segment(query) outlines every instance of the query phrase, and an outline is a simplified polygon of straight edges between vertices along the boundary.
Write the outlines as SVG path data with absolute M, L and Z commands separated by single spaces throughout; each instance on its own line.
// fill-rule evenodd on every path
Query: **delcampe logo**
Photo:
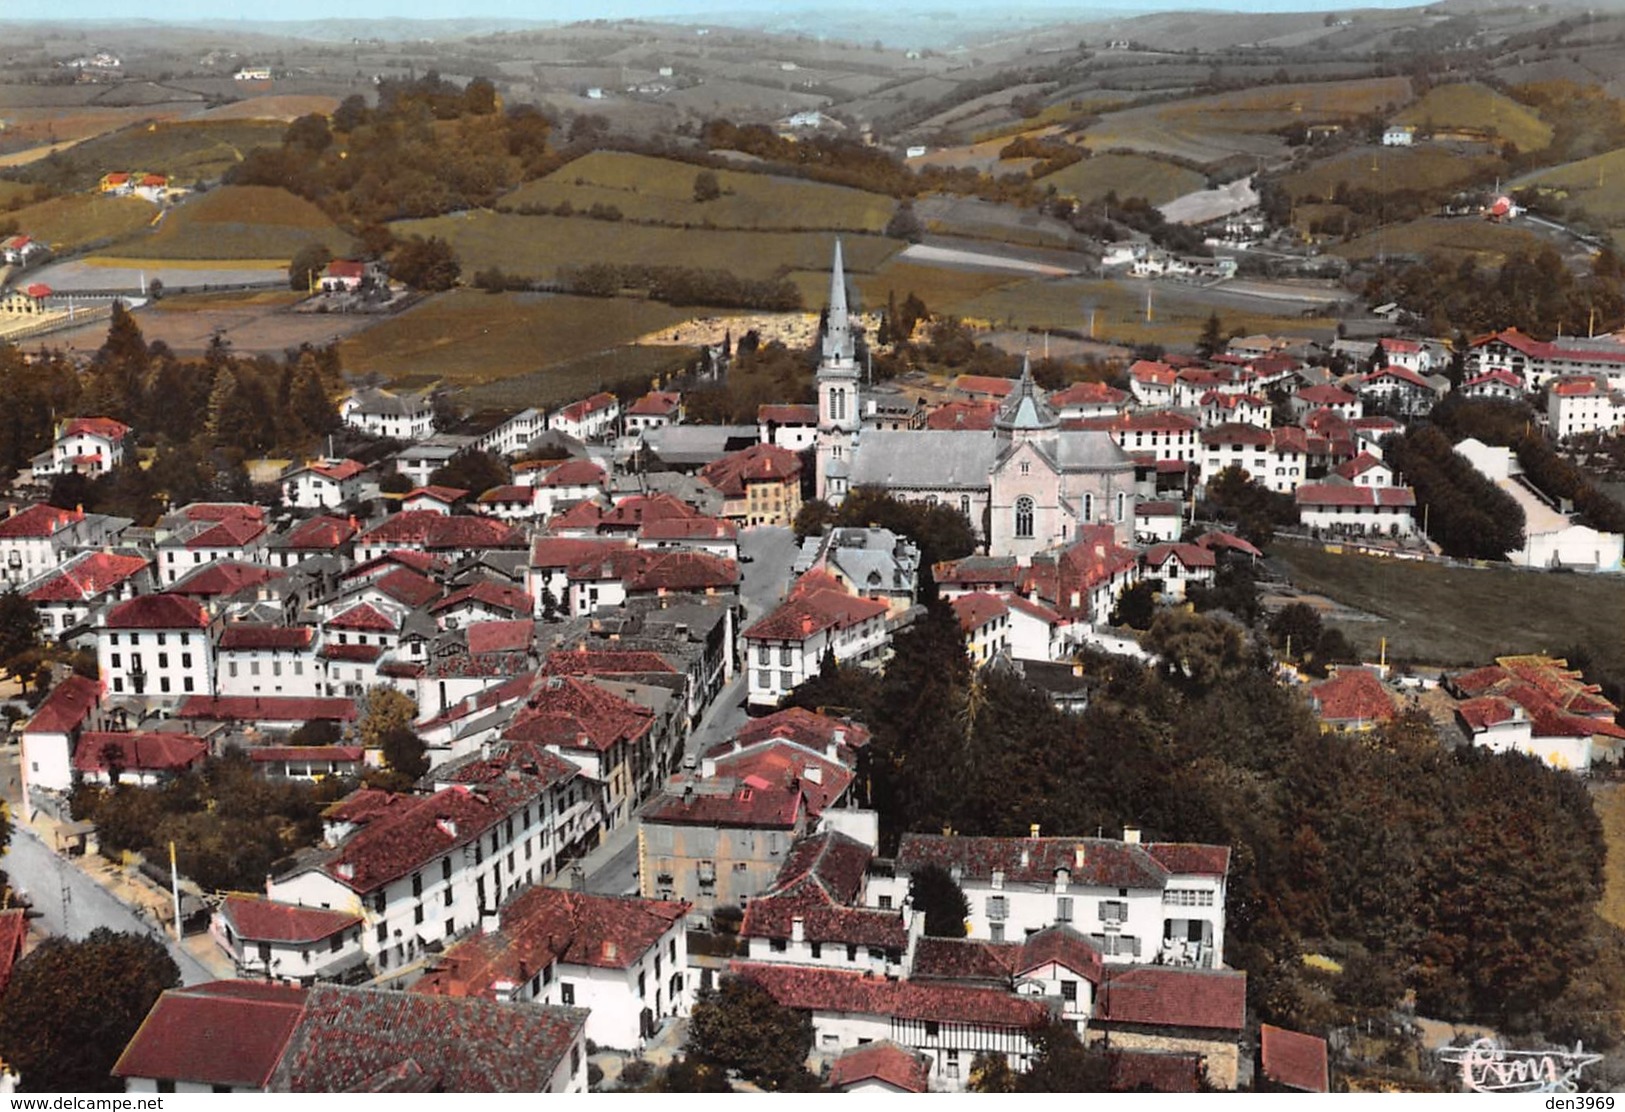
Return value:
M 1576 1091 L 1579 1075 L 1585 1067 L 1601 1060 L 1602 1055 L 1585 1053 L 1581 1042 L 1572 1051 L 1562 1050 L 1521 1051 L 1504 1048 L 1492 1039 L 1482 1038 L 1464 1047 L 1445 1047 L 1437 1052 L 1443 1062 L 1460 1066 L 1462 1083 L 1471 1091 L 1491 1093 L 1568 1093 Z

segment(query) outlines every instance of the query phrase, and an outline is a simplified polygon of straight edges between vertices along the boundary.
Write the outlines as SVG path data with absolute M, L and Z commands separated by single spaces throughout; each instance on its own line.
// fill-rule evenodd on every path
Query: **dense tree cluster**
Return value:
M 355 230 L 393 220 L 434 215 L 489 204 L 521 180 L 541 176 L 555 165 L 547 146 L 553 124 L 532 106 L 523 105 L 499 114 L 491 82 L 477 78 L 461 89 L 432 71 L 417 80 L 386 80 L 380 84 L 378 108 L 369 108 L 361 96 L 348 97 L 333 114 L 332 122 L 315 114 L 290 123 L 280 148 L 254 148 L 224 176 L 227 183 L 269 185 L 288 189 L 318 204 L 339 222 Z
M 274 867 L 298 849 L 313 844 L 320 835 L 320 811 L 325 804 L 341 796 L 348 785 L 333 779 L 318 787 L 303 783 L 271 781 L 261 777 L 241 750 L 232 750 L 160 787 L 80 785 L 71 797 L 75 820 L 95 821 L 104 852 L 139 851 L 156 860 L 167 854 L 168 843 L 175 842 L 180 873 L 214 891 L 258 890 Z
M 1605 1043 L 1616 1035 L 1615 1011 L 1575 1003 L 1625 987 L 1618 937 L 1591 911 L 1601 891 L 1602 834 L 1582 782 L 1528 757 L 1442 747 L 1427 715 L 1408 712 L 1375 735 L 1322 734 L 1300 695 L 1274 682 L 1271 654 L 1236 625 L 1205 615 L 1173 610 L 1159 615 L 1146 643 L 1165 663 L 1156 669 L 1105 656 L 1084 662 L 1096 688 L 1086 713 L 1067 716 L 1005 666 L 971 670 L 952 611 L 936 606 L 896 640 L 896 657 L 880 679 L 858 669 L 832 668 L 791 695 L 796 705 L 849 707 L 874 731 L 860 776 L 883 818 L 883 845 L 907 830 L 1021 836 L 1032 822 L 1061 833 L 1141 825 L 1159 837 L 1233 846 L 1229 888 L 1227 961 L 1248 972 L 1252 1001 L 1263 1020 L 1318 1030 L 1345 1019 L 1353 1006 L 1392 1006 L 1407 987 L 1416 990 L 1422 1014 Z M 1362 955 L 1328 989 L 1301 962 L 1305 952 Z M 1392 979 L 1367 976 L 1373 969 L 1394 971 Z
M 740 1077 L 770 1091 L 808 1091 L 817 1088 L 817 1081 L 806 1070 L 805 1061 L 812 1048 L 814 1033 L 809 1013 L 780 1006 L 764 988 L 742 977 L 724 977 L 717 989 L 702 989 L 696 999 L 689 1021 L 687 1060 L 717 1069 L 737 1071 Z
M 1293 497 L 1270 490 L 1238 466 L 1229 466 L 1207 481 L 1205 489 L 1207 512 L 1216 518 L 1235 523 L 1237 535 L 1258 547 L 1267 546 L 1273 538 L 1276 526 L 1296 525 L 1299 517 Z
M 1466 458 L 1455 452 L 1449 437 L 1438 428 L 1429 425 L 1385 441 L 1386 460 L 1416 490 L 1417 513 L 1426 522 L 1428 534 L 1448 556 L 1500 561 L 1524 545 L 1524 516 L 1516 501 L 1479 472 Z
M 913 541 L 921 550 L 922 576 L 936 563 L 962 558 L 975 551 L 977 539 L 975 529 L 962 512 L 944 503 L 928 503 L 898 499 L 875 487 L 858 487 L 851 491 L 838 508 L 816 500 L 805 504 L 795 523 L 798 539 L 820 532 L 827 526 L 870 526 L 888 529 Z
M 1365 296 L 1373 303 L 1396 302 L 1425 322 L 1434 335 L 1456 331 L 1479 332 L 1514 327 L 1541 338 L 1594 326 L 1597 331 L 1618 327 L 1625 319 L 1625 289 L 1622 285 L 1619 261 L 1610 250 L 1601 251 L 1592 262 L 1590 274 L 1576 275 L 1553 247 L 1544 246 L 1533 252 L 1513 252 L 1499 268 L 1481 266 L 1472 258 L 1430 254 L 1423 262 L 1391 265 L 1378 270 L 1366 285 Z
M 792 311 L 802 308 L 802 298 L 798 287 L 787 279 L 751 279 L 723 269 L 641 264 L 592 263 L 560 268 L 557 281 L 565 291 L 589 296 L 614 297 L 626 290 L 642 290 L 651 298 L 676 306 L 703 305 L 716 307 Z
M 97 928 L 81 941 L 51 936 L 17 964 L 0 1004 L 0 1059 L 19 1074 L 25 1092 L 123 1092 L 123 1081 L 111 1076 L 112 1068 L 162 992 L 180 985 L 180 971 L 162 944 L 154 938 Z

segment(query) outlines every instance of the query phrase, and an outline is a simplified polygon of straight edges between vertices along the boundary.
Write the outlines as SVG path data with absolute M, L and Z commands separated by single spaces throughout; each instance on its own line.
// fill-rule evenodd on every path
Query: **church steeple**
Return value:
M 1008 436 L 1017 431 L 1031 433 L 1057 429 L 1059 425 L 1058 417 L 1034 382 L 1031 372 L 1030 357 L 1024 356 L 1022 375 L 1017 385 L 1005 400 L 995 418 L 995 428 L 1000 434 Z
M 825 362 L 849 362 L 855 358 L 855 348 L 850 324 L 841 241 L 837 238 L 834 249 L 830 294 L 827 316 L 827 325 L 823 341 L 822 354 Z

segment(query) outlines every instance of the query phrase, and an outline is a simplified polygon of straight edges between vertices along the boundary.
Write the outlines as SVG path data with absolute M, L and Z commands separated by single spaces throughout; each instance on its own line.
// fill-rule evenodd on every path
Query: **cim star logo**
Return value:
M 1602 1055 L 1585 1053 L 1582 1044 L 1577 1042 L 1573 1050 L 1522 1051 L 1506 1049 L 1490 1038 L 1482 1038 L 1465 1047 L 1446 1047 L 1437 1052 L 1441 1060 L 1460 1067 L 1462 1082 L 1470 1091 L 1492 1093 L 1564 1093 L 1576 1091 L 1579 1074 L 1585 1067 L 1601 1060 Z

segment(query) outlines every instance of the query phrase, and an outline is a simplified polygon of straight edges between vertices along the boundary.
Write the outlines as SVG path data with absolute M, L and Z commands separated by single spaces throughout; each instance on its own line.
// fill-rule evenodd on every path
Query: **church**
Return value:
M 948 504 L 967 516 L 990 555 L 1014 557 L 1026 565 L 1036 553 L 1074 543 L 1089 526 L 1109 526 L 1118 544 L 1132 543 L 1136 500 L 1135 463 L 1105 431 L 1066 429 L 1032 378 L 1029 364 L 1001 407 L 990 431 L 865 428 L 861 378 L 849 314 L 840 242 L 835 247 L 827 322 L 817 377 L 819 423 L 816 456 L 816 496 L 837 505 L 855 487 L 877 487 L 900 499 Z

